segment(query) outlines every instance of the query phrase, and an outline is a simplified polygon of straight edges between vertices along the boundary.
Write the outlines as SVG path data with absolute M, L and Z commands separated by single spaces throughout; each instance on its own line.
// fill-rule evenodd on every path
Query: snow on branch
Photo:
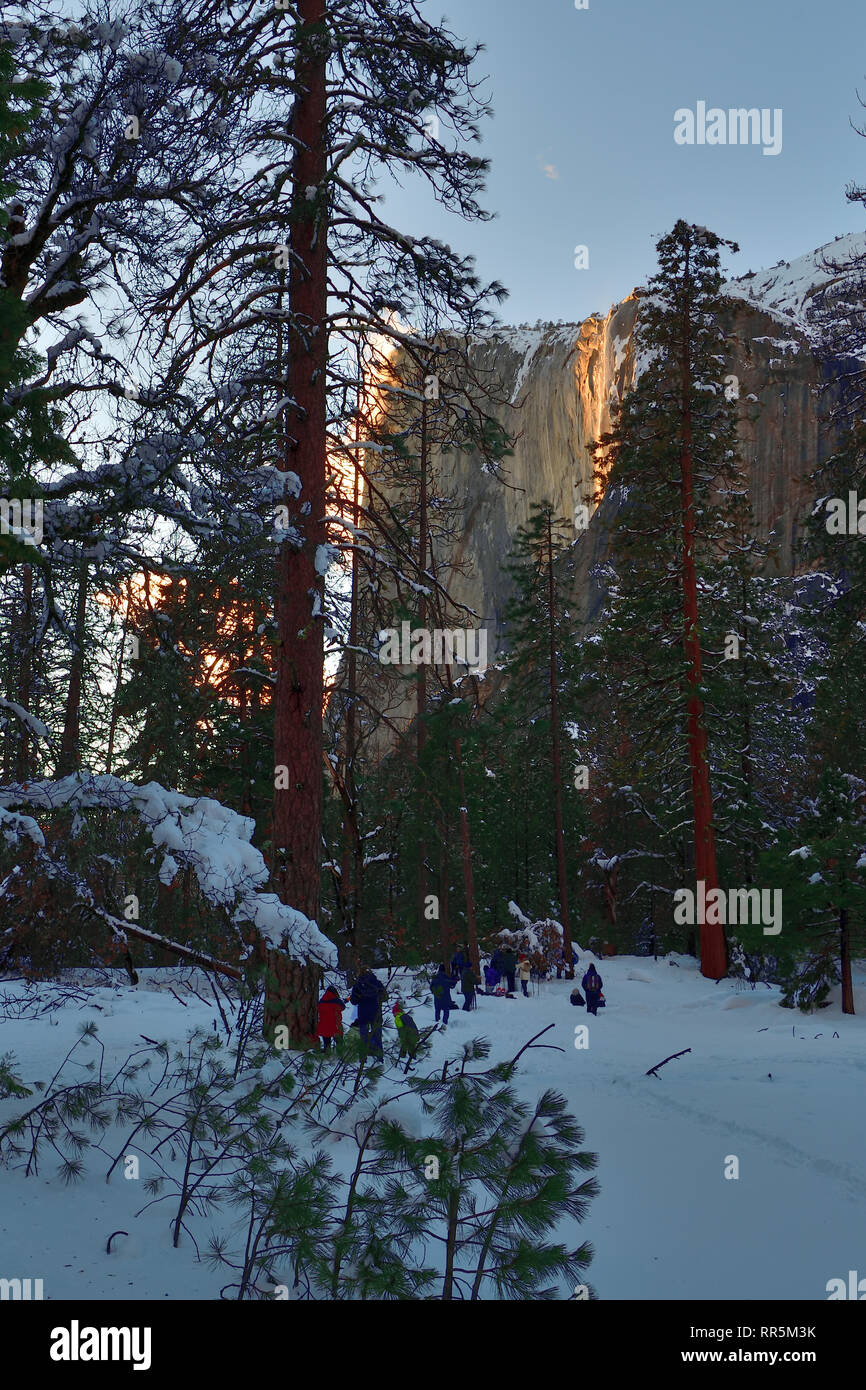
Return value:
M 514 901 L 509 901 L 508 908 L 510 915 L 516 919 L 523 928 L 531 928 L 533 924 Z
M 34 737 L 45 739 L 49 738 L 49 732 L 45 724 L 36 718 L 18 704 L 0 696 L 0 728 L 4 727 L 6 721 L 1 712 L 7 711 L 16 719 L 22 723 Z
M 30 817 L 13 812 L 8 812 L 0 807 L 0 834 L 9 846 L 17 844 L 19 840 L 25 836 L 31 839 L 38 848 L 44 848 L 44 836 L 37 822 Z
M 98 775 L 87 772 L 52 781 L 0 788 L 0 832 L 8 838 L 24 833 L 43 842 L 38 825 L 28 817 L 8 813 L 12 807 L 21 806 L 48 811 L 63 807 L 78 811 L 91 806 L 121 812 L 133 810 L 140 816 L 155 846 L 165 852 L 159 878 L 170 882 L 179 867 L 192 867 L 204 896 L 212 903 L 230 910 L 235 923 L 250 922 L 269 946 L 282 948 L 295 959 L 313 960 L 332 968 L 336 963 L 336 948 L 303 913 L 281 902 L 276 894 L 257 891 L 270 877 L 261 852 L 250 843 L 255 823 L 210 798 L 193 798 L 151 782 L 141 787 L 107 774 Z

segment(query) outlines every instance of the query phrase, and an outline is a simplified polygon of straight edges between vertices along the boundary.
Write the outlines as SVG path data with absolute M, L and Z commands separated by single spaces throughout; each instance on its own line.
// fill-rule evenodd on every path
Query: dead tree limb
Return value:
M 690 1047 L 677 1053 L 672 1054 L 648 1070 L 644 1075 L 658 1075 L 658 1070 L 669 1062 L 692 1051 Z

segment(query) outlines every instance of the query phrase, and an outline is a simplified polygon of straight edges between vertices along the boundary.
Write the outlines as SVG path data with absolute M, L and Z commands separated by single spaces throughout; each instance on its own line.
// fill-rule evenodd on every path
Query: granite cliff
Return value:
M 503 462 L 504 484 L 480 468 L 478 458 L 457 454 L 440 456 L 436 461 L 436 490 L 463 502 L 463 527 L 453 552 L 464 568 L 452 581 L 453 596 L 473 608 L 489 630 L 491 655 L 500 643 L 509 582 L 503 566 L 516 530 L 528 518 L 532 505 L 548 498 L 563 517 L 574 518 L 584 617 L 593 618 L 597 606 L 590 572 L 604 552 L 604 529 L 596 515 L 585 532 L 581 530 L 581 505 L 592 505 L 593 482 L 592 443 L 611 426 L 611 408 L 633 382 L 641 366 L 635 331 L 641 302 L 634 293 L 601 315 L 575 324 L 560 323 L 501 330 L 478 343 L 472 352 L 481 373 L 496 377 L 508 402 L 493 411 L 516 439 L 513 455 Z M 754 513 L 760 534 L 774 540 L 783 567 L 792 567 L 798 531 L 809 503 L 801 480 L 832 447 L 823 417 L 823 370 L 814 349 L 809 306 L 815 292 L 832 278 L 822 267 L 825 252 L 839 257 L 866 244 L 866 237 L 849 236 L 794 261 L 727 283 L 731 304 L 723 322 L 730 350 L 729 372 L 738 378 L 742 450 L 750 472 Z
M 594 315 L 582 322 L 503 328 L 478 341 L 471 351 L 480 378 L 497 380 L 500 402 L 492 410 L 515 439 L 513 454 L 503 462 L 501 481 L 483 468 L 477 456 L 456 453 L 440 454 L 433 460 L 434 491 L 459 502 L 462 520 L 449 558 L 461 566 L 448 583 L 454 598 L 473 609 L 488 632 L 489 661 L 502 647 L 510 581 L 504 565 L 516 531 L 528 518 L 533 504 L 550 499 L 560 516 L 574 519 L 575 572 L 574 617 L 579 625 L 597 618 L 603 599 L 592 573 L 606 553 L 605 509 L 613 504 L 606 497 L 595 512 L 592 443 L 610 427 L 612 407 L 641 372 L 640 296 L 635 291 L 604 315 Z M 824 266 L 825 254 L 838 258 L 866 248 L 866 236 L 847 236 L 798 259 L 728 282 L 724 327 L 730 353 L 728 371 L 738 379 L 742 456 L 750 472 L 753 508 L 760 535 L 773 541 L 782 568 L 793 568 L 798 531 L 811 503 L 802 479 L 833 446 L 824 418 L 824 370 L 815 350 L 811 308 L 815 292 L 833 281 Z M 405 690 L 380 679 L 373 701 L 403 727 L 412 714 Z M 582 511 L 587 505 L 593 514 L 586 528 Z

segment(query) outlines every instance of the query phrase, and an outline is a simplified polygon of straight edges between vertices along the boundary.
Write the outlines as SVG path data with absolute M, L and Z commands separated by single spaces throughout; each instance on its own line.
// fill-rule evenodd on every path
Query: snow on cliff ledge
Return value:
M 853 257 L 866 255 L 866 233 L 854 233 L 841 237 L 789 262 L 782 261 L 770 268 L 738 277 L 726 283 L 723 288 L 726 294 L 739 298 L 778 318 L 788 320 L 809 337 L 810 333 L 813 298 L 818 291 L 838 278 L 838 273 L 828 269 L 824 262 L 828 259 L 845 266 Z

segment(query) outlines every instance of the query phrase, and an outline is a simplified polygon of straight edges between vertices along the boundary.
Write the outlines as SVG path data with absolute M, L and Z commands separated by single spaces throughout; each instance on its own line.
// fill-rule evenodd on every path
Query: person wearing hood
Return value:
M 500 977 L 500 972 L 491 960 L 483 966 L 486 993 L 490 994 L 494 993 L 499 983 Z
M 400 1058 L 407 1057 L 405 1072 L 407 1073 L 414 1061 L 417 1051 L 420 1039 L 418 1027 L 411 1015 L 405 1011 L 403 1004 L 398 1000 L 393 1006 L 392 1011 L 400 1042 Z
M 438 1024 L 441 1014 L 443 1025 L 447 1025 L 450 1012 L 456 1007 L 450 992 L 452 979 L 442 964 L 436 974 L 431 978 L 430 983 L 434 1001 L 435 1013 L 435 1020 Z
M 364 1052 L 371 1051 L 379 1060 L 383 1060 L 383 1043 L 382 1039 L 383 1019 L 383 1003 L 386 992 L 385 987 L 372 970 L 366 969 L 358 976 L 350 996 L 350 1002 L 358 1007 L 357 1019 Z
M 342 1021 L 342 1016 L 345 1005 L 334 985 L 329 985 L 325 991 L 318 1005 L 317 1026 L 317 1036 L 322 1039 L 323 1051 L 327 1052 L 343 1034 Z
M 597 1016 L 597 1011 L 602 992 L 603 982 L 594 964 L 591 964 L 582 979 L 582 985 L 586 998 L 586 1004 L 587 1012 Z

